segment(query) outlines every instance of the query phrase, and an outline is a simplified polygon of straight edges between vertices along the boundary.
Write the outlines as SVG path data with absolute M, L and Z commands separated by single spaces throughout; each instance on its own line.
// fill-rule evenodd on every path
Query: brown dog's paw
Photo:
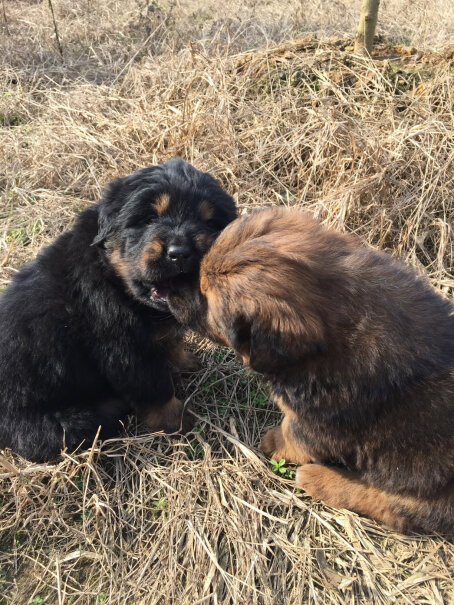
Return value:
M 262 437 L 260 446 L 262 451 L 265 455 L 271 459 L 280 460 L 284 457 L 282 454 L 285 445 L 282 433 L 282 430 L 280 426 L 271 429 L 266 432 Z
M 327 476 L 327 468 L 318 464 L 306 464 L 297 468 L 296 475 L 296 483 L 297 487 L 302 488 L 306 493 L 308 495 L 315 499 L 326 501 L 330 499 L 331 495 L 330 491 L 327 487 L 326 482 Z
M 284 424 L 269 430 L 262 438 L 261 443 L 261 448 L 265 455 L 270 458 L 279 461 L 283 459 L 290 463 L 299 464 L 305 464 L 311 461 L 312 457 L 305 450 L 301 443 L 286 439 L 286 435 L 284 425 L 287 419 L 284 419 Z

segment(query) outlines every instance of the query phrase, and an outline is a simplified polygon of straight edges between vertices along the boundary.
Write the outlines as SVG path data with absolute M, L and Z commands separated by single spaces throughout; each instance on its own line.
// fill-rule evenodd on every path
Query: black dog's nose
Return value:
M 191 256 L 192 252 L 191 248 L 187 245 L 170 245 L 167 251 L 167 255 L 170 260 L 174 262 L 182 262 L 186 260 Z

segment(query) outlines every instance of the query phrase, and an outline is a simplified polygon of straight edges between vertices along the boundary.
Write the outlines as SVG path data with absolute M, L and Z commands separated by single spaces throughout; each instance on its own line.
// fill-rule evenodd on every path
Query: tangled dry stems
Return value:
M 316 40 L 302 31 L 319 19 L 329 34 L 344 25 L 354 9 L 352 5 L 340 21 L 322 12 L 323 2 L 294 3 L 304 16 L 275 18 L 281 11 L 279 4 L 229 1 L 223 9 L 207 2 L 163 6 L 155 2 L 107 1 L 79 3 L 53 0 L 65 59 L 58 58 L 45 2 L 7 3 L 8 33 L 2 41 L 0 128 L 0 287 L 7 284 L 16 270 L 71 223 L 75 213 L 99 197 L 103 185 L 116 176 L 179 154 L 217 176 L 236 197 L 242 211 L 268 204 L 297 205 L 311 210 L 326 223 L 355 232 L 370 242 L 425 268 L 435 286 L 452 295 L 454 176 L 453 50 L 432 51 L 378 44 L 373 61 L 352 56 L 351 39 Z M 278 413 L 269 405 L 265 386 L 257 376 L 248 376 L 229 353 L 193 339 L 205 368 L 179 385 L 181 397 L 189 400 L 198 417 L 197 430 L 186 438 L 172 439 L 145 433 L 131 422 L 125 437 L 62 459 L 57 465 L 31 465 L 4 453 L 0 475 L 0 603 L 50 603 L 188 604 L 202 603 L 446 603 L 453 599 L 454 548 L 448 538 L 395 535 L 356 515 L 330 509 L 294 493 L 292 482 L 275 476 L 257 449 L 262 430 L 280 421 Z M 420 2 L 404 27 L 390 31 L 421 45 L 446 41 L 449 27 L 429 27 L 434 15 L 452 16 L 451 4 Z M 394 0 L 384 12 L 381 27 L 391 23 L 391 7 L 405 9 L 398 14 L 410 15 L 406 1 Z M 297 40 L 280 43 L 293 33 Z

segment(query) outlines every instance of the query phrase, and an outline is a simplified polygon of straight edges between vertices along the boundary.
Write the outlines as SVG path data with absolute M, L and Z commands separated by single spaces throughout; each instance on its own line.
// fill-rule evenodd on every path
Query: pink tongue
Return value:
M 169 290 L 168 287 L 161 285 L 163 286 L 154 287 L 151 292 L 151 294 L 152 298 L 165 300 L 167 298 Z

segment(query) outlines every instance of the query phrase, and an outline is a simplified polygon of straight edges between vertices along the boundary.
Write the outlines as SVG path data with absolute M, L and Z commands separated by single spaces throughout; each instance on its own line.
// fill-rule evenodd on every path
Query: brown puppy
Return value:
M 201 263 L 200 288 L 170 292 L 169 305 L 178 320 L 237 350 L 249 367 L 265 374 L 271 383 L 273 398 L 284 413 L 282 425 L 264 434 L 261 447 L 267 455 L 299 464 L 295 482 L 309 494 L 334 507 L 351 509 L 399 530 L 422 529 L 428 531 L 452 532 L 454 528 L 454 328 L 453 305 L 432 289 L 429 284 L 401 262 L 365 246 L 353 236 L 325 229 L 308 215 L 296 210 L 270 208 L 241 217 L 227 226 Z M 316 463 L 342 459 L 348 470 Z

